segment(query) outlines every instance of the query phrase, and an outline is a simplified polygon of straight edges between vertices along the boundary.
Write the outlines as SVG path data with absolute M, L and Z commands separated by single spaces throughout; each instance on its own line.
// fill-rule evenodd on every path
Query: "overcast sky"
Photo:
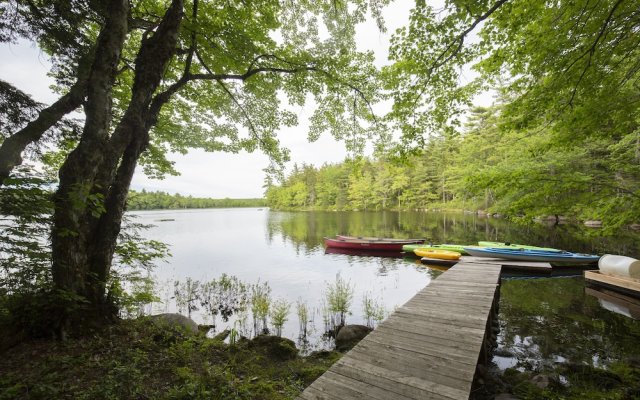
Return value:
M 225 197 L 236 198 L 262 197 L 263 193 L 264 173 L 262 169 L 268 166 L 268 158 L 259 152 L 248 154 L 207 153 L 199 151 L 192 151 L 187 155 L 172 154 L 169 158 L 176 163 L 176 168 L 182 175 L 175 177 L 169 176 L 162 180 L 148 179 L 139 168 L 133 178 L 132 189 L 162 190 L 167 192 L 204 197 L 221 198 Z M 42 103 L 51 103 L 58 97 L 48 89 L 53 81 L 46 76 L 49 66 L 47 59 L 33 44 L 22 42 L 17 45 L 0 44 L 0 78 L 10 82 Z M 282 144 L 291 150 L 291 167 L 294 162 L 312 164 L 319 166 L 326 162 L 338 162 L 343 160 L 347 154 L 343 143 L 337 142 L 327 133 L 314 143 L 307 143 L 307 126 L 305 118 L 309 111 L 302 108 L 298 110 L 301 117 L 299 127 L 281 130 L 279 137 Z M 405 24 L 414 1 L 410 0 L 399 0 L 386 9 L 384 13 L 388 33 L 381 33 L 373 21 L 360 25 L 357 32 L 359 50 L 374 50 L 376 57 L 376 63 L 380 66 L 387 64 L 387 49 L 391 34 L 399 27 Z

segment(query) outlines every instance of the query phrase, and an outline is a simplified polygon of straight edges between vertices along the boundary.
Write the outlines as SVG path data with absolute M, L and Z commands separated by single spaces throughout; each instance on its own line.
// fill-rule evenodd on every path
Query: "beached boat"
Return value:
M 481 247 L 498 248 L 525 249 L 538 250 L 550 251 L 555 252 L 562 252 L 563 250 L 553 248 L 533 246 L 531 245 L 515 244 L 507 242 L 499 242 L 483 241 L 479 241 L 477 245 Z
M 600 257 L 596 255 L 566 252 L 567 251 L 550 251 L 530 249 L 495 248 L 483 247 L 465 247 L 465 249 L 470 255 L 478 257 L 486 257 L 499 258 L 511 260 L 532 261 L 540 261 L 553 263 L 572 264 L 590 264 L 597 263 Z
M 336 235 L 336 239 L 341 240 L 362 240 L 371 241 L 396 242 L 400 242 L 413 244 L 417 244 L 424 243 L 426 239 L 405 239 L 391 238 L 369 237 L 352 236 L 342 235 Z
M 356 239 L 358 240 L 333 239 L 324 237 L 324 241 L 327 247 L 333 248 L 366 250 L 371 251 L 387 251 L 398 252 L 402 251 L 402 246 L 406 244 L 410 244 L 411 242 L 395 240 L 394 241 L 372 240 L 366 240 Z
M 415 254 L 420 257 L 424 257 L 434 259 L 452 260 L 456 260 L 460 259 L 461 254 L 458 252 L 446 250 L 438 249 L 431 249 L 419 248 L 414 250 Z
M 467 245 L 445 244 L 430 245 L 420 244 L 410 244 L 402 247 L 402 251 L 413 253 L 417 249 L 445 250 L 458 252 L 464 255 L 468 254 L 464 250 L 465 247 L 469 247 Z

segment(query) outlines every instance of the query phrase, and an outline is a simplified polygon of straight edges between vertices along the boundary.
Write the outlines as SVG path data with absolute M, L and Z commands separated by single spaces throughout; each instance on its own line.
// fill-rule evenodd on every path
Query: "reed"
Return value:
M 236 314 L 237 318 L 233 326 L 237 326 L 237 330 L 240 336 L 249 336 L 250 334 L 247 324 L 249 314 L 247 309 L 243 309 Z
M 309 320 L 309 311 L 306 303 L 300 298 L 296 301 L 296 310 L 299 322 L 300 337 L 307 337 L 307 328 Z
M 333 318 L 333 325 L 338 326 L 344 326 L 346 321 L 346 315 L 350 313 L 351 301 L 352 303 L 354 292 L 354 287 L 347 281 L 346 281 L 338 274 L 334 283 L 332 284 L 327 284 L 327 288 L 326 297 L 328 306 Z
M 201 285 L 200 294 L 200 303 L 203 308 L 212 319 L 212 323 L 215 330 L 217 316 L 220 315 L 224 322 L 227 322 L 232 315 L 242 311 L 246 310 L 249 296 L 247 285 L 234 276 L 230 276 L 226 274 L 222 274 L 220 278 L 208 282 Z
M 254 332 L 256 335 L 260 334 L 268 334 L 267 317 L 268 317 L 271 299 L 271 289 L 266 282 L 261 285 L 259 282 L 251 287 L 251 305 L 254 327 Z
M 174 296 L 178 310 L 178 312 L 182 314 L 186 308 L 188 318 L 191 318 L 191 312 L 198 310 L 197 303 L 200 297 L 200 282 L 192 280 L 191 278 L 187 278 L 185 282 L 175 281 L 174 284 Z
M 290 303 L 283 299 L 277 299 L 272 305 L 270 309 L 269 314 L 276 336 L 281 336 L 282 332 L 282 328 L 284 324 L 288 319 L 288 315 L 290 311 Z
M 237 342 L 241 335 L 236 327 L 236 325 L 234 322 L 234 326 L 230 329 L 229 336 L 229 344 L 230 346 L 234 346 Z
M 374 328 L 376 323 L 380 322 L 384 319 L 385 315 L 385 310 L 382 301 L 378 299 L 373 297 L 372 293 L 366 291 L 363 296 L 362 303 L 362 309 L 364 317 L 365 317 L 366 325 L 371 328 Z
M 320 312 L 322 316 L 325 334 L 326 334 L 330 333 L 333 329 L 332 324 L 331 310 L 330 312 L 329 308 L 327 304 L 326 295 L 325 293 L 325 298 L 322 299 L 321 304 Z

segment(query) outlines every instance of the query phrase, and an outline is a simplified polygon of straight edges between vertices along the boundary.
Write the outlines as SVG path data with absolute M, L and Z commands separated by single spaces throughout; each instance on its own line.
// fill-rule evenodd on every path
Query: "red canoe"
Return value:
M 392 241 L 376 240 L 370 240 L 354 239 L 350 240 L 340 239 L 332 239 L 324 237 L 324 239 L 326 246 L 331 248 L 352 249 L 375 251 L 395 251 L 397 252 L 402 251 L 402 246 L 406 244 L 414 244 L 416 241 L 406 240 L 403 241 L 396 239 Z

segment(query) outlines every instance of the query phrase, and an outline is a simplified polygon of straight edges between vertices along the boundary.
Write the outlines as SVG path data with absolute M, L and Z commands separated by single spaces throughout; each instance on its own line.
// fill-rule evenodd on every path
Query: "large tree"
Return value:
M 640 159 L 640 85 L 640 8 L 635 0 L 580 0 L 576 1 L 510 0 L 446 0 L 442 9 L 436 9 L 422 1 L 416 2 L 408 26 L 399 30 L 392 41 L 390 55 L 396 62 L 386 70 L 389 88 L 394 88 L 394 107 L 390 116 L 403 134 L 403 149 L 413 146 L 422 147 L 430 135 L 447 137 L 451 130 L 461 131 L 461 116 L 476 95 L 487 89 L 494 89 L 503 103 L 496 111 L 494 126 L 474 126 L 469 139 L 476 141 L 488 130 L 484 137 L 493 149 L 492 157 L 498 158 L 487 165 L 483 159 L 457 159 L 458 163 L 467 163 L 468 188 L 478 193 L 489 191 L 516 207 L 507 207 L 512 213 L 523 212 L 534 215 L 557 212 L 580 212 L 582 217 L 608 218 L 612 226 L 636 221 L 640 216 L 640 171 L 637 166 Z
M 2 181 L 20 163 L 25 147 L 42 139 L 43 135 L 59 124 L 67 114 L 81 107 L 85 124 L 59 170 L 59 184 L 55 194 L 52 233 L 52 273 L 55 290 L 66 294 L 73 304 L 61 304 L 61 310 L 84 303 L 81 318 L 102 319 L 116 315 L 106 287 L 132 177 L 141 160 L 148 173 L 159 174 L 173 171 L 164 154 L 198 147 L 210 151 L 262 150 L 272 158 L 274 168 L 288 160 L 287 151 L 280 146 L 276 136 L 280 127 L 296 125 L 297 119 L 290 106 L 301 106 L 312 99 L 316 109 L 308 136 L 313 140 L 323 131 L 331 131 L 336 138 L 359 144 L 358 137 L 369 136 L 375 127 L 370 102 L 375 101 L 377 86 L 372 54 L 355 51 L 355 25 L 371 13 L 378 19 L 385 1 L 306 1 L 252 0 L 217 2 L 194 0 L 111 0 L 103 2 L 91 0 L 14 0 L 3 5 L 0 29 L 4 41 L 22 35 L 35 40 L 51 55 L 61 97 L 56 103 L 40 109 L 25 125 L 16 124 L 16 131 L 3 132 L 0 171 Z M 71 313 L 61 312 L 59 331 L 66 331 Z

